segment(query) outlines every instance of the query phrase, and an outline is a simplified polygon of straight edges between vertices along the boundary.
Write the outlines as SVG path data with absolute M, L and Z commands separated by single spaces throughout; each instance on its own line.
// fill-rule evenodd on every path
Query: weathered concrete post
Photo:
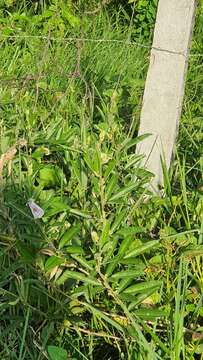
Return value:
M 187 66 L 187 61 L 195 14 L 195 0 L 159 0 L 153 43 L 152 47 L 149 67 L 146 81 L 142 107 L 140 124 L 139 135 L 149 133 L 153 135 L 141 142 L 137 149 L 138 153 L 145 154 L 145 167 L 155 174 L 152 184 L 154 191 L 158 190 L 158 185 L 163 183 L 163 179 L 161 161 L 161 155 L 164 159 L 168 169 L 169 167 L 177 134 L 183 99 Z

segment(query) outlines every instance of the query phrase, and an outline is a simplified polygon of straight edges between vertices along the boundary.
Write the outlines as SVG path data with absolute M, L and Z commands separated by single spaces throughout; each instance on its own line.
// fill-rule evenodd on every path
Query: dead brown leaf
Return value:
M 3 182 L 3 169 L 6 164 L 8 168 L 8 173 L 9 177 L 11 175 L 12 167 L 13 160 L 17 152 L 17 147 L 22 147 L 27 145 L 27 141 L 24 139 L 19 139 L 15 144 L 4 153 L 1 155 L 0 160 L 0 182 Z

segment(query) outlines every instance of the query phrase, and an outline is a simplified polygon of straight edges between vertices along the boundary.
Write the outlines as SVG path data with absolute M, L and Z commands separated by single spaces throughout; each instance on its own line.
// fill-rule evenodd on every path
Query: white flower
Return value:
M 29 199 L 27 204 L 28 204 L 29 207 L 31 211 L 34 218 L 37 219 L 42 218 L 44 214 L 44 210 L 35 203 L 33 199 Z

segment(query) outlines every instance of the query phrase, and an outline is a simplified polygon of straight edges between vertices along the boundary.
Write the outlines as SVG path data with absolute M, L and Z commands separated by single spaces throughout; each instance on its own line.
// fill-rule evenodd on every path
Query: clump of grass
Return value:
M 191 61 L 177 155 L 171 175 L 166 175 L 166 194 L 164 198 L 151 196 L 145 187 L 152 175 L 138 166 L 140 158 L 135 153 L 135 145 L 143 139 L 136 138 L 141 100 L 148 61 L 148 50 L 125 44 L 132 30 L 129 26 L 120 28 L 103 10 L 96 17 L 82 23 L 82 28 L 69 26 L 61 15 L 61 22 L 56 23 L 56 17 L 50 20 L 51 30 L 43 26 L 42 20 L 34 15 L 11 14 L 4 22 L 4 29 L 13 33 L 24 31 L 25 38 L 1 38 L 2 48 L 0 57 L 1 73 L 1 157 L 16 143 L 16 151 L 9 168 L 5 167 L 2 173 L 0 199 L 0 238 L 1 242 L 0 261 L 1 265 L 0 286 L 1 303 L 0 338 L 0 353 L 2 359 L 66 359 L 120 359 L 191 359 L 201 351 L 202 285 L 202 192 L 201 188 L 202 163 L 200 159 L 201 125 L 200 119 L 201 99 L 190 97 L 194 87 L 201 88 L 201 73 L 197 78 L 196 67 L 201 63 Z M 62 41 L 52 39 L 52 30 L 54 38 L 61 32 L 61 36 L 86 38 L 117 39 L 124 42 Z M 34 220 L 26 203 L 32 197 L 45 211 L 44 218 Z M 201 16 L 197 21 L 194 47 L 200 40 L 199 27 L 202 21 Z M 49 40 L 25 37 L 39 34 L 40 28 Z M 26 140 L 20 147 L 18 141 L 21 137 Z

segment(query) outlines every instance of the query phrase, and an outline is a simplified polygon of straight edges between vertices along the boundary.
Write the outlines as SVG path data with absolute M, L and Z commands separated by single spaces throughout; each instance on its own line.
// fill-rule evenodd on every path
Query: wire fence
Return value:
M 141 48 L 149 50 L 149 52 L 153 50 L 158 52 L 162 52 L 173 55 L 177 55 L 185 57 L 188 61 L 195 58 L 203 58 L 203 53 L 193 52 L 179 52 L 167 49 L 154 46 L 148 43 L 137 42 L 137 41 L 126 39 L 127 40 L 119 39 L 93 38 L 81 37 L 55 37 L 48 35 L 34 35 L 20 34 L 10 35 L 0 34 L 0 46 L 2 46 L 5 41 L 10 40 L 29 40 L 34 39 L 48 42 L 49 43 L 54 42 L 70 44 L 71 43 L 77 46 L 78 48 L 78 44 L 87 43 L 93 43 L 109 45 L 114 44 L 133 47 L 136 48 Z M 11 77 L 7 76 L 0 76 L 0 84 L 4 84 L 8 83 L 14 86 L 17 81 L 21 83 L 25 82 L 30 82 L 37 81 L 50 75 L 50 73 L 43 73 L 39 73 L 29 74 L 26 76 Z M 79 63 L 78 63 L 75 71 L 68 74 L 64 72 L 55 72 L 55 76 L 68 77 L 80 77 L 79 68 Z
M 52 71 L 51 76 L 67 78 L 80 78 L 85 85 L 87 94 L 88 85 L 84 76 L 81 70 L 81 49 L 84 43 L 92 43 L 109 45 L 116 44 L 114 45 L 145 49 L 150 53 L 152 50 L 156 52 L 162 52 L 170 55 L 179 56 L 183 56 L 188 62 L 194 59 L 203 57 L 203 53 L 199 53 L 191 51 L 181 52 L 174 51 L 170 49 L 155 46 L 150 43 L 145 43 L 134 40 L 132 40 L 132 36 L 133 21 L 135 16 L 136 2 L 133 3 L 131 15 L 126 38 L 124 39 L 115 39 L 84 37 L 86 36 L 76 37 L 53 37 L 49 28 L 47 35 L 33 35 L 20 32 L 15 34 L 15 33 L 6 34 L 0 32 L 0 46 L 7 41 L 29 40 L 34 39 L 47 42 L 43 51 L 42 62 L 43 64 L 45 61 L 45 54 L 51 43 L 55 42 L 69 44 L 74 44 L 77 50 L 74 70 L 70 72 L 63 71 L 64 69 L 58 71 L 54 68 L 54 74 Z M 7 84 L 13 87 L 24 86 L 28 83 L 39 81 L 50 76 L 50 72 L 40 71 L 36 73 L 32 72 L 30 73 L 16 76 L 6 75 L 8 76 L 0 75 L 0 84 L 5 85 Z M 104 0 L 92 11 L 86 11 L 86 15 L 95 15 L 103 9 L 106 5 L 110 4 L 113 0 Z M 58 64 L 52 64 L 52 67 L 56 65 Z
M 0 34 L 0 41 L 3 39 L 36 39 L 49 41 L 60 42 L 70 43 L 85 42 L 90 42 L 103 43 L 110 44 L 114 43 L 144 48 L 150 50 L 155 50 L 161 52 L 165 52 L 170 54 L 179 55 L 190 58 L 193 57 L 203 57 L 203 53 L 196 53 L 190 52 L 192 53 L 179 52 L 167 49 L 168 48 L 162 48 L 154 46 L 148 43 L 141 43 L 136 41 L 126 40 L 113 39 L 97 38 L 67 37 L 56 37 L 40 35 L 26 35 L 22 34 L 14 35 L 8 35 Z

